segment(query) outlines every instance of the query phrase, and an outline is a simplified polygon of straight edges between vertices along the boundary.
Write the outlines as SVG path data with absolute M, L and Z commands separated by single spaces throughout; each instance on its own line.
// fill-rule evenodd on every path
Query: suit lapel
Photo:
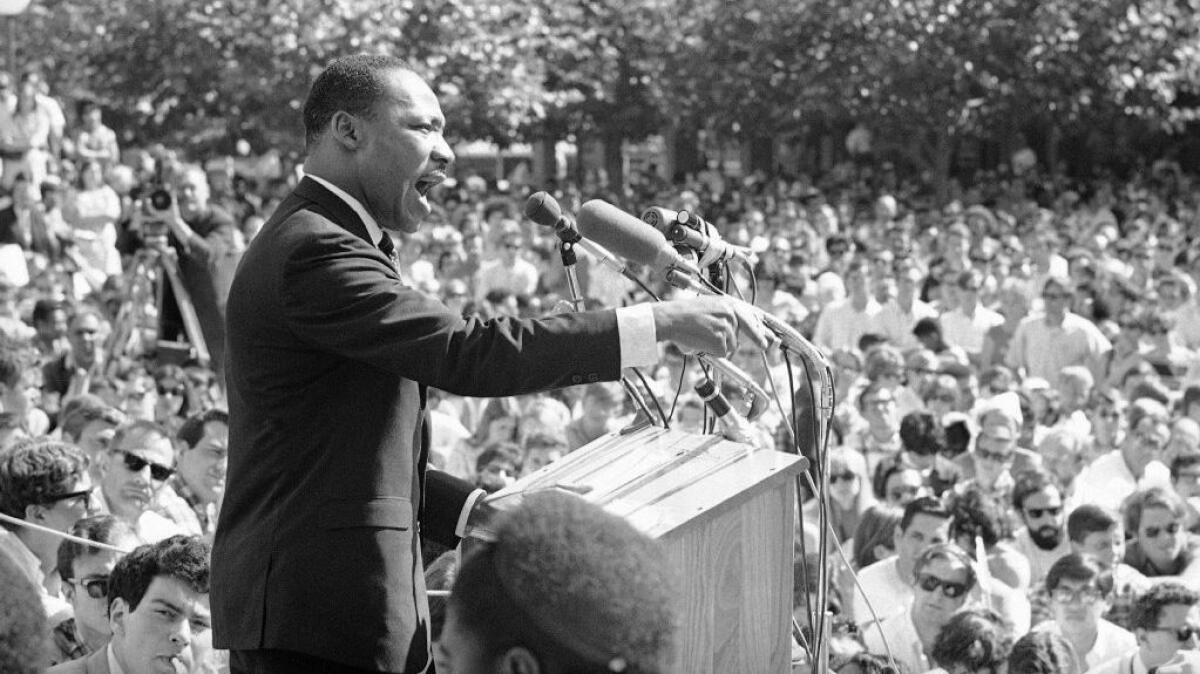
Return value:
M 325 211 L 331 216 L 331 220 L 367 242 L 372 244 L 365 225 L 356 213 L 345 201 L 311 178 L 305 176 L 293 191 L 295 195 L 316 205 Z

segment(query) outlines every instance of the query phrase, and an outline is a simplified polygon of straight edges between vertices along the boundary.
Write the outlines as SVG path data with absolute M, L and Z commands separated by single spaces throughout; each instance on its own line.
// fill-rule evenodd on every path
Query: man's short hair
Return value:
M 374 54 L 357 54 L 333 60 L 316 78 L 306 100 L 303 110 L 306 144 L 310 146 L 323 135 L 335 113 L 340 110 L 353 115 L 371 118 L 375 105 L 385 94 L 383 73 L 395 70 L 413 71 L 411 67 L 403 60 L 393 56 Z
M 912 330 L 912 334 L 918 337 L 928 335 L 942 335 L 942 329 L 939 322 L 936 318 L 929 317 L 925 317 L 918 320 L 915 324 Z
M 1160 508 L 1168 510 L 1177 517 L 1182 517 L 1186 512 L 1186 504 L 1170 489 L 1156 486 L 1138 491 L 1126 498 L 1122 506 L 1125 530 L 1131 534 L 1137 531 L 1144 512 L 1151 508 Z
M 675 628 L 672 572 L 660 546 L 623 520 L 575 496 L 557 493 L 541 493 L 528 496 L 521 505 L 499 517 L 496 524 L 496 541 L 468 557 L 458 575 L 449 601 L 468 630 L 481 640 L 484 653 L 494 658 L 517 644 L 528 648 L 539 660 L 566 671 L 607 672 L 614 663 L 623 663 L 629 672 L 651 672 L 663 670 L 673 650 Z
M 43 298 L 36 301 L 33 308 L 31 319 L 34 324 L 48 320 L 52 316 L 55 311 L 65 310 L 63 303 L 53 299 Z
M 1009 656 L 1008 665 L 1008 674 L 1058 674 L 1065 671 L 1072 671 L 1077 665 L 1077 660 L 1070 642 L 1060 634 L 1046 631 L 1031 631 L 1017 640 Z
M 916 411 L 906 414 L 901 420 L 899 434 L 903 449 L 908 452 L 924 456 L 940 454 L 946 450 L 945 430 L 933 414 L 923 411 Z
M 1178 480 L 1181 473 L 1184 469 L 1200 466 L 1200 452 L 1192 451 L 1188 450 L 1178 455 L 1172 460 L 1169 468 L 1172 480 Z
M 171 434 L 163 425 L 156 422 L 144 419 L 138 419 L 117 427 L 109 447 L 117 447 L 123 444 L 129 437 L 138 437 L 150 435 L 156 435 L 171 440 Z
M 999 672 L 1007 661 L 1013 646 L 1013 630 L 996 611 L 985 607 L 972 607 L 955 613 L 937 634 L 930 655 L 934 662 L 948 671 L 960 671 L 954 665 L 962 666 L 968 672 Z
M 1024 509 L 1024 501 L 1030 496 L 1041 491 L 1047 487 L 1054 487 L 1062 497 L 1063 491 L 1056 477 L 1047 471 L 1035 469 L 1020 472 L 1015 478 L 1014 485 L 1011 491 L 1011 502 L 1014 509 L 1019 512 Z
M 78 441 L 84 428 L 96 421 L 103 421 L 114 427 L 119 426 L 125 419 L 124 415 L 118 410 L 110 406 L 98 397 L 89 395 L 72 398 L 64 409 L 60 426 L 64 437 L 74 442 Z
M 1181 412 L 1186 415 L 1191 405 L 1200 405 L 1200 385 L 1191 385 L 1184 388 L 1181 400 Z
M 1132 433 L 1136 428 L 1143 418 L 1149 417 L 1154 419 L 1156 423 L 1169 424 L 1170 420 L 1170 412 L 1162 401 L 1152 397 L 1134 395 L 1127 409 L 1127 415 L 1128 427 Z
M 1010 536 L 1011 531 L 1005 511 L 997 500 L 986 494 L 978 486 L 972 486 L 960 494 L 953 494 L 949 500 L 949 509 L 953 517 L 949 535 L 954 540 L 960 540 L 965 537 L 973 541 L 979 537 L 986 547 L 990 547 Z
M 184 443 L 188 449 L 194 448 L 204 436 L 205 426 L 210 423 L 221 423 L 229 426 L 229 415 L 227 411 L 218 408 L 214 408 L 191 416 L 184 422 L 177 433 L 177 439 Z
M 1107 532 L 1118 525 L 1118 521 L 1114 515 L 1100 506 L 1093 504 L 1084 504 L 1075 508 L 1069 515 L 1067 519 L 1067 531 L 1069 540 L 1078 544 L 1082 544 L 1088 535 L 1100 532 Z
M 110 544 L 122 537 L 135 535 L 132 528 L 123 521 L 110 514 L 99 514 L 79 520 L 74 524 L 70 533 L 74 536 L 99 543 Z M 73 564 L 75 560 L 88 555 L 96 554 L 103 549 L 70 540 L 63 540 L 58 549 L 56 567 L 58 574 L 63 581 L 70 581 L 74 576 Z
M 1077 553 L 1071 553 L 1060 558 L 1053 564 L 1047 573 L 1045 581 L 1045 587 L 1047 591 L 1052 592 L 1058 587 L 1062 579 L 1067 579 L 1085 583 L 1093 582 L 1104 597 L 1108 597 L 1112 591 L 1114 584 L 1111 572 L 1103 567 L 1094 559 L 1090 556 Z
M 958 563 L 965 568 L 967 575 L 967 589 L 971 591 L 976 585 L 978 578 L 972 557 L 956 543 L 938 543 L 928 547 L 920 553 L 914 563 L 913 572 L 914 579 L 932 562 L 939 559 Z
M 1162 612 L 1165 607 L 1174 605 L 1185 606 L 1193 606 L 1200 602 L 1200 596 L 1194 591 L 1179 583 L 1169 582 L 1155 585 L 1135 600 L 1130 611 L 1128 622 L 1131 629 L 1152 629 L 1157 628 L 1162 616 Z
M 6 554 L 0 554 L 0 607 L 0 665 L 0 671 L 12 674 L 34 674 L 42 671 L 42 663 L 46 650 L 47 635 L 49 631 L 46 615 L 37 590 L 20 567 Z
M 46 503 L 63 494 L 69 493 L 88 470 L 88 459 L 82 450 L 68 443 L 47 439 L 24 439 L 0 453 L 0 512 L 19 519 L 25 519 L 27 506 Z
M 900 531 L 906 531 L 917 515 L 925 515 L 941 519 L 951 519 L 951 514 L 939 499 L 929 496 L 922 496 L 914 499 L 906 505 L 900 523 Z
M 505 442 L 493 445 L 483 450 L 477 458 L 475 466 L 476 472 L 481 472 L 490 463 L 498 460 L 510 463 L 518 472 L 523 465 L 521 448 L 518 444 Z
M 205 595 L 209 592 L 210 572 L 210 547 L 198 537 L 175 535 L 153 544 L 140 546 L 118 561 L 110 575 L 108 601 L 110 606 L 115 599 L 120 598 L 126 601 L 130 611 L 135 611 L 154 578 L 162 576 L 175 579 L 194 592 Z

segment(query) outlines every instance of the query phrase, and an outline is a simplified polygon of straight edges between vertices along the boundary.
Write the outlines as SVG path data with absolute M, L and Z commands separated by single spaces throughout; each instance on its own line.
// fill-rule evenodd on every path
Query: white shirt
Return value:
M 909 610 L 905 610 L 884 620 L 878 626 L 870 625 L 862 631 L 864 645 L 869 653 L 886 656 L 889 648 L 896 662 L 910 672 L 928 672 L 933 665 L 924 652 L 922 643 L 917 632 Z M 886 638 L 886 648 L 880 634 L 881 630 Z
M 1090 365 L 1091 360 L 1098 358 L 1112 349 L 1112 344 L 1091 321 L 1072 313 L 1067 312 L 1061 326 L 1050 326 L 1042 313 L 1022 320 L 1014 333 L 1006 358 L 1006 364 L 1014 369 L 1025 368 L 1025 377 L 1040 377 L 1055 385 L 1062 368 L 1071 365 Z
M 1088 669 L 1094 668 L 1102 664 L 1118 658 L 1138 647 L 1136 637 L 1128 631 L 1104 619 L 1099 619 L 1097 626 L 1097 633 L 1096 640 L 1092 648 L 1085 656 L 1083 664 Z M 1059 625 L 1054 621 L 1046 621 L 1036 626 L 1035 631 L 1056 634 L 1060 636 L 1064 636 Z
M 882 621 L 897 614 L 906 613 L 914 598 L 914 592 L 910 584 L 902 579 L 898 569 L 898 557 L 894 555 L 864 567 L 858 574 L 863 591 L 853 590 L 852 609 L 853 620 L 861 626 L 875 620 L 867 606 L 867 600 L 875 611 L 875 615 Z
M 988 331 L 995 327 L 1004 323 L 1004 318 L 998 313 L 982 306 L 976 306 L 973 315 L 969 317 L 959 307 L 945 313 L 939 318 L 945 340 L 948 344 L 961 347 L 970 354 L 979 354 L 982 349 L 984 338 Z
M 37 592 L 47 616 L 51 619 L 51 625 L 71 616 L 73 612 L 70 604 L 60 597 L 51 595 L 45 588 L 45 575 L 41 568 L 41 561 L 14 532 L 4 527 L 0 527 L 0 553 L 8 556 L 34 587 Z
M 1147 466 L 1140 481 L 1134 476 L 1127 466 L 1118 448 L 1099 457 L 1083 469 L 1073 482 L 1074 492 L 1068 500 L 1068 510 L 1083 504 L 1094 504 L 1114 512 L 1119 512 L 1122 503 L 1126 497 L 1138 490 L 1153 486 L 1161 486 L 1171 488 L 1169 469 L 1159 461 L 1151 461 Z
M 852 299 L 848 298 L 825 307 L 817 321 L 813 341 L 828 352 L 832 352 L 842 348 L 857 348 L 858 339 L 865 333 L 883 333 L 884 329 L 880 321 L 882 308 L 873 297 L 868 299 L 864 309 L 860 311 L 854 307 Z
M 1071 552 L 1070 543 L 1065 531 L 1057 547 L 1052 550 L 1044 550 L 1034 542 L 1027 527 L 1022 527 L 1014 536 L 1014 548 L 1029 561 L 1031 574 L 1030 579 L 1031 587 L 1037 587 L 1043 582 L 1050 568 L 1057 560 Z
M 919 299 L 914 299 L 910 308 L 901 307 L 894 297 L 883 306 L 878 319 L 883 331 L 897 347 L 904 351 L 918 347 L 920 343 L 912 333 L 916 323 L 923 318 L 937 318 L 938 314 L 936 310 L 927 303 Z

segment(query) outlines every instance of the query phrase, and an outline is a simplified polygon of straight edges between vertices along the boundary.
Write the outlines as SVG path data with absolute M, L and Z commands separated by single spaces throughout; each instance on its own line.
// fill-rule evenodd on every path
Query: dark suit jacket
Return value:
M 45 674 L 110 674 L 107 657 L 107 646 L 86 657 L 59 664 L 47 670 Z
M 296 651 L 366 669 L 417 672 L 428 662 L 427 612 L 418 534 L 454 545 L 454 527 L 471 487 L 434 470 L 425 481 L 426 438 L 423 425 L 425 385 L 464 395 L 499 396 L 620 377 L 620 354 L 614 311 L 556 316 L 534 321 L 464 319 L 430 297 L 405 286 L 385 256 L 368 239 L 365 227 L 346 203 L 308 178 L 282 204 L 246 251 L 234 281 L 227 310 L 230 435 L 228 482 L 213 549 L 211 597 L 216 647 L 234 649 L 272 648 Z

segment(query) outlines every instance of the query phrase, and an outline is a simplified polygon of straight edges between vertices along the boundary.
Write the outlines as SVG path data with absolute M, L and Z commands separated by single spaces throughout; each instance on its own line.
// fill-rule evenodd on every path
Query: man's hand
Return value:
M 747 303 L 729 297 L 713 296 L 703 296 L 673 300 L 652 304 L 658 341 L 671 341 L 686 352 L 699 352 L 720 356 L 728 356 L 735 353 L 739 337 L 749 339 L 760 348 L 765 349 L 775 341 L 774 336 L 763 324 L 756 309 Z

